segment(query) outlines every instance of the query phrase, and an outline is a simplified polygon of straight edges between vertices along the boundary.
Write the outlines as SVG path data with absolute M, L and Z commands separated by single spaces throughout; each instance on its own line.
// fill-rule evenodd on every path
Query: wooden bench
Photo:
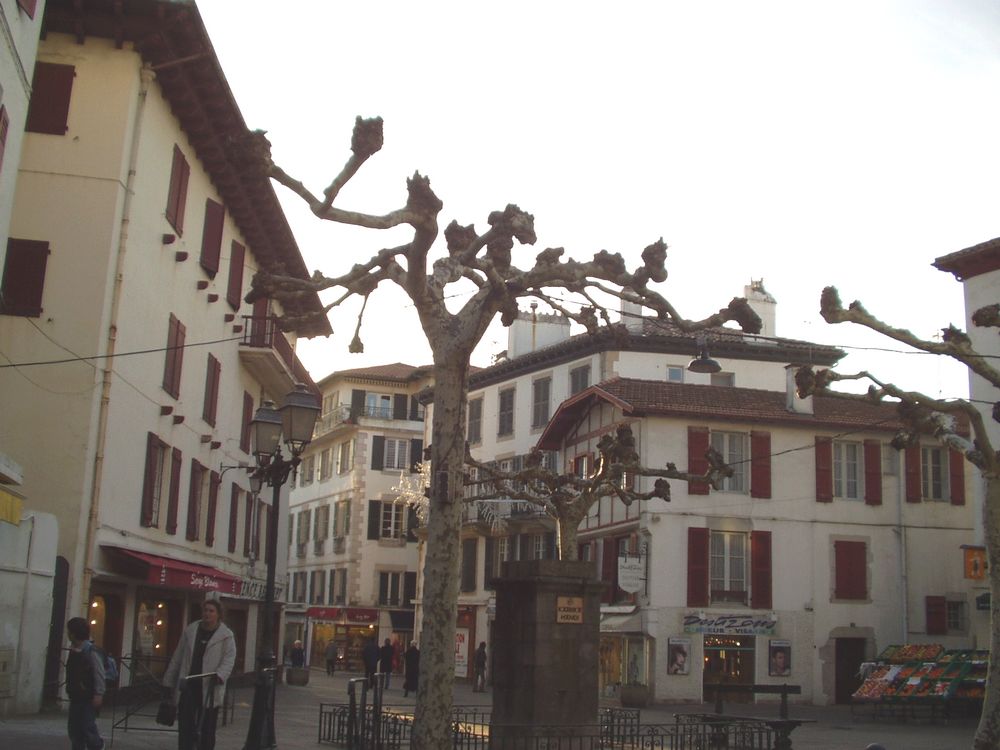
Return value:
M 721 715 L 723 711 L 723 693 L 734 693 L 749 692 L 755 694 L 779 694 L 781 698 L 779 712 L 779 718 L 788 719 L 788 695 L 801 695 L 801 685 L 775 684 L 754 684 L 748 685 L 726 684 L 718 684 L 710 687 L 715 691 L 715 713 Z

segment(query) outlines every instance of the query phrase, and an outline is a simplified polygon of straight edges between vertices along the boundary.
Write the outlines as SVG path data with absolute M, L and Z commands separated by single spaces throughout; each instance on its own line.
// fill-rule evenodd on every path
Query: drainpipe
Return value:
M 31 530 L 28 538 L 27 555 L 25 569 L 24 589 L 22 594 L 20 618 L 17 639 L 15 679 L 20 681 L 21 675 L 22 648 L 23 650 L 22 638 L 27 626 L 28 606 L 31 590 L 34 538 L 36 534 L 36 517 L 33 513 L 26 519 L 31 521 Z
M 122 208 L 122 216 L 115 265 L 115 273 L 106 346 L 106 355 L 103 368 L 92 482 L 89 502 L 88 519 L 85 538 L 83 576 L 81 587 L 82 594 L 89 602 L 94 560 L 94 541 L 98 523 L 107 433 L 108 412 L 112 379 L 113 357 L 116 349 L 117 333 L 117 322 L 122 294 L 125 255 L 127 250 L 131 208 L 143 117 L 149 87 L 154 78 L 154 73 L 148 65 L 144 65 L 140 72 L 140 85 L 137 101 Z
M 906 531 L 903 521 L 903 511 L 905 499 L 905 485 L 902 466 L 898 466 L 899 478 L 897 485 L 897 526 L 895 530 L 898 536 L 899 565 L 900 569 L 902 598 L 901 615 L 902 638 L 901 643 L 906 643 L 908 634 L 908 584 L 906 538 Z

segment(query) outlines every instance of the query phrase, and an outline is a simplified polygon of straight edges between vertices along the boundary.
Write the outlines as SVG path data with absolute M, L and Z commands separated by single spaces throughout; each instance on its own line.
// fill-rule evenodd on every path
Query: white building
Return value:
M 0 411 L 5 417 L 4 449 L 22 467 L 28 508 L 53 513 L 59 524 L 51 661 L 57 662 L 66 617 L 88 613 L 98 644 L 125 659 L 125 681 L 141 665 L 156 674 L 206 595 L 223 596 L 239 647 L 238 669 L 252 669 L 264 575 L 258 541 L 266 532 L 267 500 L 250 495 L 246 466 L 250 462 L 248 422 L 263 399 L 281 402 L 295 382 L 309 379 L 294 353 L 295 341 L 274 327 L 267 299 L 250 308 L 243 301 L 254 270 L 279 264 L 297 276 L 308 274 L 269 181 L 230 159 L 229 143 L 248 133 L 194 3 L 140 0 L 123 4 L 47 2 L 13 207 L 0 306 L 0 349 L 15 366 L 0 370 Z M 320 311 L 316 295 L 303 299 L 297 312 Z M 330 332 L 322 318 L 309 333 Z M 278 580 L 285 580 L 282 554 Z M 275 521 L 284 534 L 284 514 Z
M 622 329 L 593 336 L 549 336 L 554 330 L 569 334 L 564 320 L 527 313 L 512 325 L 507 359 L 470 376 L 468 440 L 475 456 L 514 468 L 535 445 L 549 453 L 553 467 L 587 472 L 600 436 L 625 423 L 634 429 L 643 465 L 660 468 L 669 462 L 698 471 L 708 445 L 715 445 L 738 471 L 722 492 L 705 493 L 672 481 L 673 500 L 624 505 L 605 498 L 580 528 L 580 557 L 594 561 L 606 589 L 601 626 L 601 688 L 609 696 L 625 681 L 650 684 L 657 699 L 701 700 L 713 682 L 789 681 L 802 685 L 803 700 L 825 703 L 848 696 L 859 664 L 893 643 L 927 640 L 953 646 L 974 645 L 984 631 L 969 594 L 975 582 L 964 578 L 963 547 L 973 540 L 973 510 L 963 499 L 967 468 L 931 441 L 901 458 L 887 446 L 897 422 L 893 409 L 831 399 L 799 400 L 788 386 L 795 365 L 832 366 L 843 353 L 832 347 L 721 328 L 705 333 L 709 355 L 722 367 L 718 374 L 689 372 L 688 361 L 700 352 L 695 339 L 657 321 L 626 314 Z M 491 597 L 489 582 L 504 560 L 552 556 L 552 521 L 516 504 L 502 510 L 509 522 L 500 531 L 484 522 L 473 505 L 464 531 L 458 639 L 467 642 L 490 641 Z M 759 282 L 744 290 L 769 332 L 774 332 L 776 306 Z M 771 649 L 792 655 L 791 675 L 769 676 Z M 687 675 L 667 675 L 670 643 L 686 652 Z M 619 579 L 619 566 L 641 556 L 642 586 Z M 951 565 L 941 565 L 944 550 L 952 550 Z M 647 491 L 652 480 L 640 478 L 638 490 Z
M 290 598 L 286 616 L 286 645 L 297 637 L 305 641 L 311 664 L 322 665 L 327 642 L 336 642 L 343 668 L 361 671 L 360 652 L 366 638 L 376 637 L 381 645 L 387 637 L 404 651 L 414 631 L 413 611 L 417 574 L 416 518 L 413 511 L 398 501 L 393 488 L 423 459 L 424 411 L 416 396 L 430 382 L 430 368 L 396 364 L 334 372 L 317 383 L 323 397 L 322 413 L 298 471 L 298 483 L 291 496 L 288 573 Z

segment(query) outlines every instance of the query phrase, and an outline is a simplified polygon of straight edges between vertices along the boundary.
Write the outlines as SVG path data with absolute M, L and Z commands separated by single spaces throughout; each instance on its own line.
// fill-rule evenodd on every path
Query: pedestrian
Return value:
M 389 638 L 385 638 L 383 646 L 379 650 L 379 669 L 383 676 L 384 683 L 383 685 L 384 689 L 389 689 L 393 663 L 394 651 L 393 647 Z
M 202 618 L 186 627 L 163 677 L 163 685 L 171 691 L 172 698 L 178 704 L 178 750 L 214 750 L 217 718 L 219 709 L 224 703 L 225 685 L 234 667 L 237 652 L 234 634 L 222 621 L 224 615 L 221 602 L 210 598 L 202 604 Z M 209 675 L 202 678 L 197 675 Z
M 487 655 L 486 650 L 486 643 L 484 641 L 479 644 L 474 656 L 474 692 L 485 692 L 486 680 Z
M 335 671 L 336 662 L 338 655 L 338 651 L 336 643 L 331 639 L 326 646 L 325 653 L 326 669 L 328 676 L 332 676 Z
M 362 649 L 361 656 L 369 686 L 374 687 L 374 678 L 378 668 L 379 650 L 375 638 L 371 637 L 366 642 Z
M 305 664 L 305 653 L 302 640 L 295 640 L 290 651 L 290 658 L 291 666 L 297 668 L 302 668 Z
M 86 618 L 74 617 L 67 622 L 67 630 L 71 645 L 66 664 L 66 692 L 69 698 L 67 728 L 72 750 L 103 750 L 104 742 L 96 725 L 96 718 L 103 701 L 106 686 L 103 660 L 94 648 L 90 638 L 90 629 Z
M 418 687 L 419 677 L 419 661 L 420 653 L 417 647 L 417 642 L 413 640 L 404 654 L 404 665 L 405 669 L 404 684 L 404 697 L 408 697 L 409 692 L 416 692 Z

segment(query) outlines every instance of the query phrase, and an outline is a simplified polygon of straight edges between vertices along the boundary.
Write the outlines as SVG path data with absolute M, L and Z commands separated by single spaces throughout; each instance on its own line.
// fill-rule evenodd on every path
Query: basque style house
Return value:
M 336 643 L 341 664 L 348 669 L 361 670 L 360 652 L 366 638 L 377 637 L 380 644 L 387 638 L 404 651 L 413 634 L 417 570 L 417 520 L 413 511 L 398 500 L 393 488 L 423 460 L 424 410 L 416 395 L 429 384 L 431 369 L 398 363 L 336 372 L 318 382 L 323 401 L 313 440 L 304 453 L 295 489 L 291 493 L 288 576 L 289 604 L 286 613 L 286 643 L 296 638 L 304 640 L 312 663 L 322 663 L 326 646 L 332 640 Z
M 723 328 L 707 332 L 705 342 L 720 371 L 697 374 L 686 367 L 699 348 L 695 338 L 626 310 L 619 331 L 571 337 L 564 319 L 524 312 L 511 328 L 507 358 L 470 376 L 468 439 L 475 457 L 514 469 L 535 446 L 557 470 L 586 472 L 593 463 L 599 438 L 626 423 L 634 432 L 642 466 L 663 467 L 668 461 L 696 472 L 704 470 L 707 447 L 716 447 L 735 471 L 718 492 L 698 483 L 672 482 L 672 499 L 632 503 L 603 498 L 579 529 L 579 558 L 593 561 L 605 588 L 601 622 L 600 687 L 610 697 L 626 684 L 645 684 L 658 700 L 703 700 L 717 684 L 800 683 L 804 700 L 819 703 L 847 700 L 856 685 L 859 665 L 890 644 L 917 641 L 960 647 L 981 643 L 989 623 L 973 606 L 974 573 L 965 564 L 975 521 L 965 493 L 970 474 L 963 460 L 931 440 L 898 454 L 889 444 L 898 425 L 893 407 L 831 398 L 798 399 L 791 381 L 797 365 L 832 366 L 843 354 L 836 348 L 774 337 L 776 303 L 757 281 L 745 293 L 765 324 L 760 336 Z M 472 497 L 465 531 L 456 644 L 489 641 L 494 609 L 490 583 L 506 560 L 551 557 L 554 553 L 553 522 L 531 505 L 491 500 L 489 512 Z M 468 659 L 459 658 L 455 674 L 468 677 Z M 636 489 L 648 492 L 653 479 L 637 477 Z
M 142 669 L 157 674 L 206 595 L 223 597 L 239 649 L 237 669 L 252 669 L 264 575 L 260 541 L 274 522 L 284 534 L 285 518 L 273 518 L 269 492 L 258 498 L 249 491 L 249 421 L 264 399 L 281 403 L 296 382 L 312 383 L 294 352 L 295 339 L 279 331 L 271 316 L 278 308 L 266 299 L 250 307 L 243 302 L 254 270 L 279 267 L 304 278 L 308 272 L 269 181 L 233 162 L 226 147 L 248 132 L 194 3 L 153 0 L 79 3 L 53 0 L 45 6 L 0 287 L 0 346 L 10 366 L 0 370 L 0 411 L 4 416 L 4 449 L 22 468 L 27 507 L 55 514 L 59 529 L 53 613 L 46 677 L 55 697 L 65 617 L 87 613 L 97 643 L 123 660 L 123 681 Z M 289 309 L 302 313 L 322 310 L 318 297 L 310 295 Z M 322 317 L 307 335 L 330 333 Z

